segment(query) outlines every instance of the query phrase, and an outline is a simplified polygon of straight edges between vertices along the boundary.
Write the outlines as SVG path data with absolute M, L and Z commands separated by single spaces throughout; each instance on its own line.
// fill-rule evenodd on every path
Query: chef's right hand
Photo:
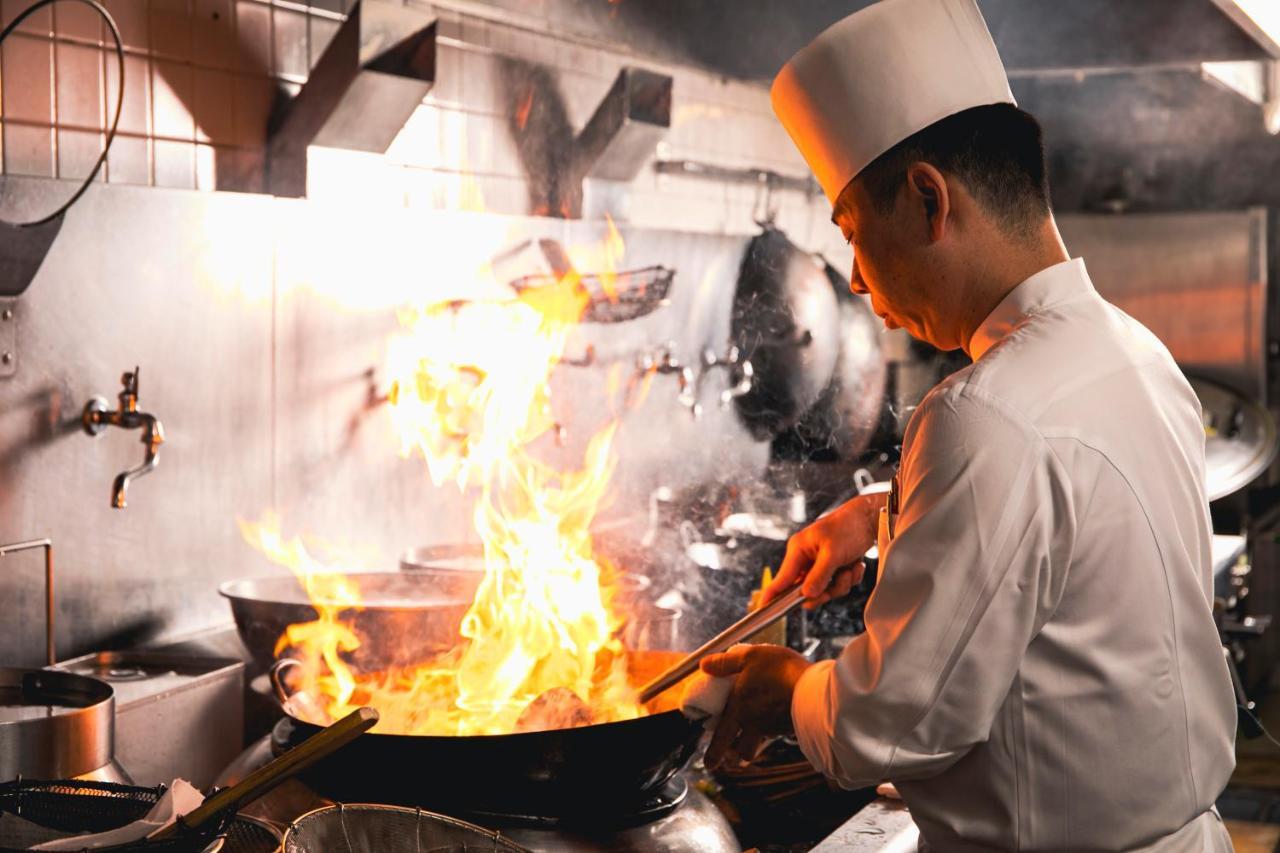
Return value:
M 802 580 L 807 608 L 812 609 L 832 599 L 846 595 L 861 578 L 864 568 L 860 558 L 875 544 L 880 510 L 886 503 L 887 495 L 883 493 L 856 496 L 794 535 L 788 540 L 784 562 L 770 586 L 763 591 L 762 604 L 784 593 Z

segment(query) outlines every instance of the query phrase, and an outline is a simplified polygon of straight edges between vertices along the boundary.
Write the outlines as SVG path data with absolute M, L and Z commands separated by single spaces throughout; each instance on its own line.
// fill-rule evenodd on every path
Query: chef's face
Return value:
M 891 212 L 885 213 L 875 206 L 860 180 L 856 179 L 840 195 L 834 219 L 855 252 L 850 281 L 851 292 L 869 295 L 873 309 L 889 329 L 903 328 L 914 337 L 943 350 L 956 349 L 962 344 L 947 322 L 951 297 L 946 288 L 945 253 L 939 253 L 930 233 L 928 206 L 907 187 L 900 193 Z

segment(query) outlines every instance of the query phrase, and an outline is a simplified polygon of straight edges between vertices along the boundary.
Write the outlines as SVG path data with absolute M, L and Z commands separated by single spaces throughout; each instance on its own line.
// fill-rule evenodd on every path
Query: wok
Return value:
M 339 801 L 372 801 L 450 811 L 532 816 L 544 820 L 614 816 L 622 806 L 639 805 L 662 788 L 693 757 L 704 729 L 703 721 L 689 719 L 673 706 L 679 691 L 671 691 L 652 702 L 650 716 L 577 728 L 483 736 L 436 736 L 369 733 L 305 772 L 301 778 L 321 795 Z M 297 706 L 307 698 L 282 696 L 287 717 L 276 730 L 276 739 L 291 748 L 317 733 L 321 727 L 295 716 Z M 641 685 L 678 660 L 679 652 L 632 652 L 628 658 L 631 683 Z
M 433 579 L 404 572 L 348 574 L 358 585 L 362 600 L 361 608 L 344 611 L 341 618 L 352 623 L 361 638 L 361 646 L 347 657 L 354 669 L 361 672 L 381 670 L 393 665 L 411 665 L 431 653 L 448 649 L 458 642 L 461 622 L 470 605 L 472 593 L 442 592 Z M 236 580 L 223 584 L 218 591 L 229 601 L 240 637 L 261 671 L 270 668 L 276 659 L 275 646 L 289 625 L 317 620 L 318 614 L 298 581 L 291 576 Z
M 824 262 L 825 273 L 836 296 L 836 315 L 838 333 L 837 356 L 831 379 L 816 401 L 784 436 L 803 459 L 813 459 L 821 461 L 858 460 L 867 449 L 879 425 L 884 404 L 887 369 L 885 357 L 881 350 L 882 324 L 865 299 L 850 292 L 847 274 L 843 274 Z
M 763 232 L 750 241 L 742 259 L 731 314 L 731 340 L 753 366 L 754 379 L 751 390 L 733 400 L 741 421 L 757 441 L 768 441 L 796 424 L 829 384 L 836 366 L 839 344 L 836 297 L 822 268 L 777 229 L 766 225 Z

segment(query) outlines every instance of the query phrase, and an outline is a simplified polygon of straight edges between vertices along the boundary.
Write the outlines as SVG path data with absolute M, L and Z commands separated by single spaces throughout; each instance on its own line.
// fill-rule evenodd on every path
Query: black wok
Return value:
M 461 622 L 470 605 L 473 591 L 465 595 L 442 592 L 434 579 L 398 572 L 349 575 L 359 586 L 362 602 L 360 609 L 344 610 L 339 619 L 353 623 L 362 645 L 347 657 L 357 671 L 377 671 L 393 665 L 411 665 L 434 652 L 447 650 L 458 642 Z M 289 625 L 314 621 L 319 617 L 298 580 L 290 576 L 230 581 L 221 586 L 219 592 L 229 600 L 241 639 L 261 671 L 270 668 L 276 658 L 275 646 Z
M 679 689 L 655 700 L 651 716 L 577 728 L 487 736 L 434 736 L 369 733 L 304 773 L 303 780 L 322 795 L 336 801 L 379 802 L 449 811 L 526 815 L 541 819 L 586 818 L 616 815 L 621 807 L 640 805 L 678 773 L 695 753 L 705 725 L 671 708 Z M 631 678 L 637 685 L 658 674 L 679 657 L 679 653 L 631 652 Z M 289 717 L 276 730 L 277 740 L 291 748 L 319 731 L 320 727 L 292 715 L 293 700 L 285 700 L 284 708 Z
M 754 380 L 750 391 L 733 399 L 739 417 L 755 439 L 766 442 L 794 425 L 817 400 L 834 373 L 839 348 L 836 299 L 827 277 L 811 256 L 799 249 L 778 229 L 768 226 L 748 244 L 741 265 L 731 313 L 731 340 L 753 367 Z

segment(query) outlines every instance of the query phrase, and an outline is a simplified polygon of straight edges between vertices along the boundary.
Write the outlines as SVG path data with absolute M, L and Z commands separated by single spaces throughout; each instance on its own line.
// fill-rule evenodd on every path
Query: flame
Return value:
M 295 570 L 319 614 L 317 621 L 290 626 L 276 650 L 298 651 L 304 665 L 304 686 L 320 707 L 319 715 L 333 720 L 362 704 L 379 708 L 381 732 L 442 735 L 498 734 L 535 728 L 627 719 L 645 714 L 627 680 L 625 650 L 617 637 L 626 615 L 613 609 L 607 583 L 614 570 L 595 556 L 589 527 L 606 497 L 615 464 L 616 420 L 606 424 L 588 441 L 580 467 L 557 468 L 535 455 L 537 441 L 557 428 L 548 381 L 591 298 L 576 272 L 552 284 L 529 289 L 507 299 L 437 301 L 401 314 L 402 331 L 387 343 L 388 407 L 402 455 L 422 455 L 432 482 L 478 493 L 472 519 L 484 547 L 485 571 L 453 648 L 407 665 L 369 673 L 356 671 L 349 659 L 362 640 L 349 617 L 360 605 L 358 582 L 315 560 L 297 540 L 284 540 L 277 519 L 241 526 L 246 539 L 274 560 Z M 612 220 L 605 241 L 593 254 L 611 287 L 625 248 Z
M 517 128 L 523 132 L 526 128 L 531 110 L 533 105 L 535 94 L 533 89 L 529 88 L 524 95 L 517 107 L 515 117 Z

